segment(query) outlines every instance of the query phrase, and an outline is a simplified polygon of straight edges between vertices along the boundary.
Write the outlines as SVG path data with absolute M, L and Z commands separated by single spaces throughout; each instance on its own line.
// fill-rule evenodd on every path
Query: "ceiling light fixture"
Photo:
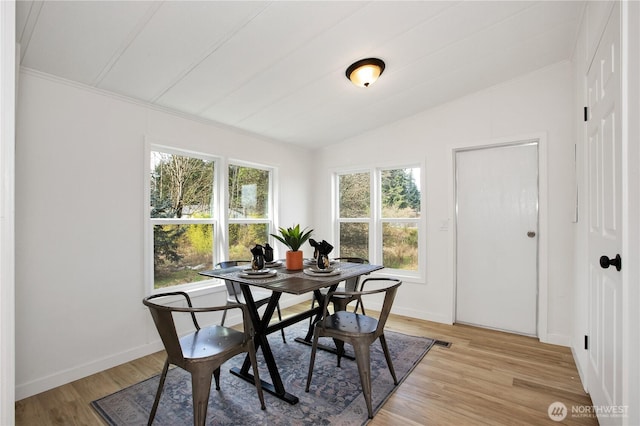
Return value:
M 357 61 L 348 67 L 346 71 L 346 76 L 354 85 L 362 87 L 368 87 L 375 82 L 385 69 L 385 64 L 381 59 L 375 58 L 368 58 Z

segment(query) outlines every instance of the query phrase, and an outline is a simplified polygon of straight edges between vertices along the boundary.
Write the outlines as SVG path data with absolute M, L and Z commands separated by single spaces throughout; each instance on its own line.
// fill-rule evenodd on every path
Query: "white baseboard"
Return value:
M 409 317 L 434 322 L 451 325 L 453 324 L 452 320 L 448 316 L 437 313 L 429 312 L 407 308 L 394 308 L 392 309 L 392 313 Z M 374 309 L 379 310 L 382 306 L 372 307 Z
M 547 333 L 546 336 L 540 338 L 540 342 L 551 344 L 568 347 L 571 347 L 571 337 L 566 335 L 550 333 Z
M 165 348 L 158 337 L 158 340 L 120 353 L 110 355 L 98 360 L 93 361 L 73 368 L 61 371 L 26 383 L 16 384 L 15 393 L 15 400 L 20 400 L 88 376 L 159 351 Z M 309 295 L 302 295 L 283 298 L 281 302 L 281 308 L 288 307 L 308 300 L 310 301 Z M 226 325 L 233 325 L 241 323 L 241 315 L 227 317 Z
M 584 390 L 587 394 L 588 392 L 589 394 L 587 386 L 586 375 L 584 371 L 583 370 L 581 362 L 580 364 L 580 359 L 576 352 L 576 348 L 572 344 L 571 349 L 571 350 L 573 357 L 579 376 L 581 382 Z
M 30 382 L 16 385 L 16 400 L 20 400 L 88 376 L 147 355 L 157 352 L 163 349 L 161 341 L 159 339 L 155 342 L 137 347 L 127 351 L 116 354 L 75 367 L 70 369 L 64 370 Z

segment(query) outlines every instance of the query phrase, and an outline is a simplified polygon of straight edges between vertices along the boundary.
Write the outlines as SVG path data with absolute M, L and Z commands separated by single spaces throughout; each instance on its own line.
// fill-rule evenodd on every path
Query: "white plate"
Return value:
M 315 265 L 317 264 L 317 260 L 313 259 L 306 259 L 304 262 L 304 264 L 308 266 Z M 330 265 L 337 263 L 335 260 L 330 260 Z
M 303 270 L 304 273 L 311 276 L 322 277 L 332 276 L 339 275 L 341 271 L 339 270 L 341 269 L 334 269 L 330 272 L 316 272 L 309 268 Z
M 334 269 L 333 267 L 329 267 L 324 269 L 321 269 L 319 268 L 315 265 L 308 268 L 312 271 L 316 273 L 323 274 L 329 273 L 333 271 L 334 271 Z
M 267 272 L 257 273 L 256 272 L 258 271 L 245 271 L 240 273 L 239 276 L 245 278 L 252 278 L 256 279 L 261 278 L 265 278 L 272 277 L 277 275 L 277 271 L 273 270 L 261 270 Z
M 246 268 L 248 269 L 244 269 L 243 272 L 244 273 L 248 275 L 266 275 L 271 273 L 272 272 L 276 272 L 269 269 L 254 270 L 250 268 Z
M 265 266 L 270 267 L 277 267 L 282 266 L 282 262 L 280 261 L 275 261 L 271 262 L 265 262 Z

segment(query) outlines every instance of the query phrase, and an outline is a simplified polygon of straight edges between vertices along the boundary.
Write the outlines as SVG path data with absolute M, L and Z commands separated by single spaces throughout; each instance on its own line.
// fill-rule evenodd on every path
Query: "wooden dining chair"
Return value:
M 356 313 L 360 306 L 363 315 L 366 314 L 361 300 L 359 298 L 334 295 L 331 301 L 333 304 L 335 310 L 346 310 L 348 304 L 349 304 L 354 300 L 356 300 L 356 304 L 354 310 Z M 343 292 L 349 292 L 362 290 L 358 285 L 361 276 L 358 276 L 345 280 L 344 284 L 339 285 L 336 291 Z M 357 257 L 339 257 L 339 258 L 332 259 L 339 262 L 346 262 L 362 264 L 367 264 L 370 262 L 366 259 Z M 330 291 L 326 288 L 320 289 L 321 294 L 326 295 Z M 315 306 L 316 298 L 313 297 L 311 307 L 312 310 Z
M 237 303 L 245 305 L 247 304 L 239 284 L 230 280 L 225 279 L 225 283 L 227 294 L 227 304 L 233 304 Z M 251 291 L 254 302 L 258 308 L 268 303 L 272 293 L 271 291 L 251 288 Z M 251 262 L 247 260 L 232 260 L 220 262 L 214 267 L 223 269 L 233 267 L 244 264 L 250 264 Z M 276 306 L 279 321 L 282 320 L 281 312 L 279 302 Z M 226 318 L 226 311 L 224 311 L 220 325 L 224 326 Z M 284 329 L 281 329 L 282 338 L 284 343 L 286 343 Z
M 253 329 L 247 307 L 240 304 L 212 307 L 195 308 L 192 304 L 189 295 L 184 292 L 170 292 L 147 296 L 142 303 L 148 307 L 166 351 L 167 357 L 161 375 L 155 399 L 149 416 L 148 425 L 153 423 L 170 363 L 191 373 L 194 425 L 205 425 L 212 375 L 215 379 L 216 390 L 220 390 L 220 366 L 226 361 L 240 353 L 248 353 L 253 369 L 255 384 L 262 409 L 266 409 L 257 365 L 255 349 L 253 341 Z M 196 313 L 212 312 L 232 309 L 240 309 L 243 317 L 243 331 L 215 325 L 201 328 L 196 317 Z M 177 335 L 174 316 L 190 314 L 195 331 L 182 336 Z M 174 306 L 178 301 L 183 305 L 186 300 L 187 307 Z
M 368 282 L 382 283 L 385 287 L 372 290 L 341 292 L 330 292 L 324 302 L 322 319 L 315 324 L 311 356 L 305 392 L 309 392 L 319 337 L 333 337 L 337 350 L 337 366 L 340 367 L 340 362 L 344 352 L 344 344 L 348 343 L 353 347 L 369 418 L 373 417 L 371 398 L 370 346 L 379 338 L 392 378 L 396 386 L 398 383 L 384 334 L 384 328 L 392 306 L 398 287 L 403 283 L 399 279 L 387 278 L 368 278 L 363 281 L 363 286 Z M 341 296 L 359 298 L 374 295 L 384 293 L 384 299 L 380 313 L 377 318 L 343 310 L 329 314 L 327 308 L 332 296 Z

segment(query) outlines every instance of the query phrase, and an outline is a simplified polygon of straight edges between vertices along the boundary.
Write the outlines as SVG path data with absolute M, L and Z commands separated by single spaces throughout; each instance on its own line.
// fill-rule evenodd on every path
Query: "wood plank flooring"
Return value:
M 584 392 L 569 348 L 544 344 L 532 338 L 462 325 L 450 326 L 391 314 L 387 325 L 388 329 L 411 335 L 425 336 L 452 343 L 450 347 L 434 346 L 423 360 L 391 397 L 371 422 L 371 426 L 388 425 L 552 425 L 558 424 L 549 418 L 547 411 L 550 404 L 557 401 L 564 403 L 569 412 L 562 424 L 577 425 L 598 425 L 596 418 L 571 415 L 572 407 L 591 406 L 590 397 Z M 63 425 L 100 425 L 105 424 L 90 406 L 90 402 L 159 373 L 164 363 L 164 352 L 159 352 L 16 402 L 16 425 L 32 426 Z M 291 315 L 309 307 L 306 303 L 286 309 L 284 315 Z

